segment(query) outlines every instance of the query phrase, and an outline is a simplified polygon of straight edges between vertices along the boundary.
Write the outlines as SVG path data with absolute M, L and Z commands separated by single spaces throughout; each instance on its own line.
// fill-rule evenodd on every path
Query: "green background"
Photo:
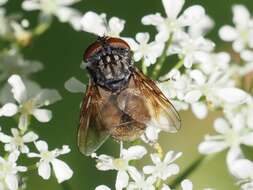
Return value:
M 43 125 L 34 121 L 33 126 L 39 133 L 41 138 L 46 140 L 51 148 L 59 147 L 63 144 L 69 144 L 72 150 L 70 154 L 62 157 L 71 167 L 74 172 L 72 179 L 67 181 L 73 190 L 93 190 L 97 185 L 106 184 L 114 189 L 115 176 L 116 172 L 103 172 L 96 169 L 94 160 L 79 153 L 76 144 L 76 135 L 78 123 L 79 111 L 79 106 L 84 94 L 71 94 L 64 89 L 64 82 L 74 75 L 86 84 L 88 77 L 86 71 L 80 69 L 80 65 L 83 52 L 90 43 L 94 41 L 94 36 L 84 32 L 76 32 L 67 24 L 60 23 L 55 18 L 52 26 L 47 32 L 33 42 L 29 47 L 24 50 L 25 58 L 39 60 L 44 63 L 45 69 L 34 76 L 33 79 L 46 88 L 55 88 L 62 94 L 63 100 L 50 107 L 53 111 L 53 117 L 52 121 Z M 107 13 L 108 17 L 116 16 L 126 20 L 125 29 L 121 36 L 134 36 L 138 32 L 150 31 L 153 35 L 155 31 L 152 26 L 143 26 L 140 21 L 143 16 L 149 14 L 159 12 L 165 14 L 160 0 L 124 0 L 85 0 L 73 6 L 84 13 L 91 10 L 101 13 Z M 182 118 L 182 128 L 178 134 L 170 134 L 162 133 L 161 137 L 161 141 L 166 150 L 171 150 L 182 151 L 183 155 L 178 161 L 182 171 L 198 157 L 197 146 L 207 132 L 212 132 L 212 122 L 215 115 L 208 116 L 208 119 L 202 121 L 198 120 L 189 112 L 180 113 Z M 233 178 L 228 174 L 225 158 L 226 153 L 221 153 L 215 157 L 197 170 L 190 178 L 194 184 L 194 189 L 202 189 L 205 187 L 209 187 L 219 190 L 235 190 L 239 188 L 234 185 Z M 253 7 L 253 0 L 187 0 L 185 7 L 195 4 L 200 4 L 204 6 L 208 14 L 214 19 L 216 24 L 214 29 L 208 36 L 219 45 L 220 41 L 217 36 L 217 29 L 224 24 L 230 24 L 232 19 L 231 5 L 238 3 L 245 4 L 251 11 Z M 54 178 L 45 181 L 37 175 L 37 171 L 30 171 L 27 183 L 29 190 L 58 190 L 63 189 Z M 118 155 L 118 144 L 110 140 L 98 151 L 114 155 Z M 19 1 L 13 0 L 8 5 L 8 12 L 21 11 Z M 36 20 L 37 13 L 25 13 L 27 17 L 33 21 Z M 169 67 L 175 63 L 168 60 L 166 63 Z

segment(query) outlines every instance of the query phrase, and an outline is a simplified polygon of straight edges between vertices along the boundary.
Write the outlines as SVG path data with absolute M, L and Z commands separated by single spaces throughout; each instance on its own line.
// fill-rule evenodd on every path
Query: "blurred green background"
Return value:
M 42 125 L 34 121 L 33 125 L 39 132 L 41 138 L 47 140 L 51 148 L 59 147 L 63 144 L 69 144 L 73 152 L 61 158 L 70 165 L 74 172 L 72 179 L 68 182 L 73 190 L 93 190 L 97 185 L 104 184 L 114 188 L 115 172 L 101 172 L 96 169 L 94 160 L 79 153 L 76 144 L 76 136 L 79 114 L 79 106 L 84 94 L 71 94 L 64 89 L 64 82 L 72 76 L 76 77 L 87 84 L 88 75 L 85 71 L 80 69 L 83 51 L 95 39 L 92 35 L 82 32 L 76 32 L 67 24 L 59 23 L 55 18 L 52 27 L 44 34 L 39 38 L 32 42 L 31 46 L 24 50 L 25 58 L 39 60 L 44 63 L 45 69 L 32 78 L 41 84 L 42 87 L 49 88 L 54 88 L 60 91 L 64 99 L 51 107 L 54 114 L 52 121 Z M 108 17 L 116 16 L 126 20 L 125 29 L 121 36 L 134 36 L 137 32 L 150 31 L 153 35 L 155 31 L 153 27 L 143 26 L 140 21 L 143 16 L 152 13 L 160 12 L 164 15 L 164 11 L 160 0 L 139 0 L 135 1 L 131 0 L 126 1 L 120 0 L 84 0 L 73 6 L 84 13 L 91 10 L 101 13 L 107 13 Z M 202 121 L 198 120 L 189 112 L 181 113 L 182 121 L 182 128 L 178 134 L 170 134 L 162 133 L 161 143 L 166 150 L 171 150 L 182 151 L 183 155 L 178 162 L 181 167 L 181 171 L 193 162 L 199 155 L 197 151 L 197 146 L 202 140 L 205 133 L 212 133 L 212 122 L 216 115 L 210 115 L 207 119 Z M 234 185 L 233 179 L 228 173 L 225 161 L 225 153 L 221 153 L 201 167 L 189 177 L 193 181 L 194 189 L 199 190 L 205 187 L 209 187 L 219 190 L 235 190 L 239 188 Z M 232 19 L 231 5 L 238 3 L 246 5 L 250 11 L 253 7 L 253 0 L 187 0 L 185 7 L 195 4 L 200 4 L 204 6 L 207 12 L 215 21 L 215 27 L 208 36 L 219 45 L 220 41 L 217 35 L 217 29 L 222 25 L 227 23 L 230 24 Z M 27 182 L 28 190 L 61 190 L 62 188 L 53 177 L 49 181 L 45 181 L 37 175 L 37 171 L 33 171 L 29 173 L 29 177 Z M 101 152 L 116 155 L 118 154 L 118 144 L 110 140 L 98 151 Z M 20 6 L 20 1 L 14 0 L 8 4 L 8 12 L 21 11 Z M 37 13 L 25 13 L 28 18 L 35 22 Z M 174 64 L 167 60 L 166 64 Z

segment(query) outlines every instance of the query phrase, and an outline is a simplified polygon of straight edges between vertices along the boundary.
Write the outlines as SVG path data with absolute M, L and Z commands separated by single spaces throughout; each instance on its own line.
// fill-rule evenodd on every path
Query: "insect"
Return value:
M 89 155 L 97 150 L 107 139 L 110 136 L 119 141 L 132 141 L 140 136 L 148 125 L 152 125 L 169 132 L 177 132 L 180 127 L 180 118 L 177 112 L 173 106 L 156 85 L 155 82 L 146 76 L 133 65 L 132 54 L 129 45 L 123 40 L 119 38 L 105 37 L 99 37 L 96 42 L 90 45 L 85 52 L 83 58 L 87 65 L 87 70 L 90 76 L 90 80 L 82 103 L 80 115 L 80 124 L 78 132 L 78 147 L 82 154 Z

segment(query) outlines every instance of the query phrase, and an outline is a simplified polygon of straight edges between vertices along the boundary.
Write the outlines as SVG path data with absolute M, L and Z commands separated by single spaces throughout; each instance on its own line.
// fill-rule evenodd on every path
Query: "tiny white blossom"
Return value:
M 10 77 L 14 72 L 24 78 L 26 78 L 30 76 L 32 74 L 42 70 L 43 68 L 43 64 L 37 61 L 32 61 L 24 59 L 24 58 L 20 53 L 13 49 L 11 49 L 11 50 L 3 52 L 0 53 L 0 60 L 1 64 L 0 65 L 0 81 L 4 81 Z
M 157 177 L 163 180 L 165 180 L 169 177 L 173 175 L 176 175 L 179 171 L 179 167 L 178 165 L 173 163 L 175 160 L 179 158 L 182 154 L 183 153 L 176 153 L 172 151 L 169 151 L 165 156 L 164 160 L 161 160 L 161 159 L 158 154 L 151 154 L 151 158 L 153 162 L 156 165 L 152 165 L 144 166 L 143 169 L 144 173 L 147 174 L 152 174 L 152 176 Z
M 19 109 L 16 109 L 13 104 L 6 103 L 9 105 L 9 109 L 12 108 L 11 114 L 9 110 L 8 109 L 6 109 L 7 111 L 1 114 L 5 116 L 10 115 L 14 114 L 14 110 L 16 110 L 21 113 L 21 115 L 19 119 L 19 127 L 22 128 L 26 128 L 28 123 L 28 119 L 29 115 L 33 115 L 38 121 L 43 122 L 47 122 L 51 120 L 52 116 L 51 110 L 43 109 L 41 107 L 50 105 L 51 104 L 61 99 L 61 97 L 57 91 L 56 90 L 42 89 L 43 90 L 39 89 L 35 90 L 38 92 L 32 94 L 34 95 L 28 94 L 30 89 L 26 87 L 21 78 L 19 75 L 13 75 L 8 79 L 8 83 L 11 85 L 12 89 L 13 96 L 16 101 L 19 105 L 18 106 Z
M 248 47 L 251 48 L 253 47 L 253 22 L 249 12 L 245 6 L 243 5 L 235 5 L 232 7 L 233 15 L 233 22 L 235 26 L 236 27 L 234 27 L 227 25 L 223 26 L 219 31 L 219 35 L 222 40 L 230 42 L 233 42 L 233 49 L 238 52 L 244 51 L 243 50 Z
M 73 172 L 69 166 L 64 162 L 58 159 L 57 157 L 61 155 L 69 153 L 70 151 L 69 147 L 66 145 L 63 146 L 62 149 L 55 149 L 51 151 L 48 150 L 48 146 L 46 142 L 41 140 L 34 143 L 39 153 L 30 153 L 29 152 L 28 157 L 36 157 L 40 158 L 40 160 L 37 164 L 38 168 L 38 172 L 41 177 L 46 180 L 50 178 L 51 174 L 51 164 L 53 169 L 53 170 L 57 179 L 58 183 L 62 183 L 62 182 L 71 178 L 73 174 Z
M 128 170 L 131 177 L 134 181 L 135 182 L 130 182 L 127 188 L 127 190 L 155 190 L 154 183 L 156 182 L 156 178 L 152 176 L 150 176 L 145 179 L 145 177 L 143 173 L 139 172 L 136 168 L 132 167 L 130 167 L 129 170 Z
M 80 30 L 80 24 L 78 23 L 81 19 L 81 15 L 80 12 L 73 8 L 69 7 L 71 5 L 77 2 L 79 2 L 79 0 L 24 0 L 22 3 L 22 8 L 27 11 L 41 10 L 42 14 L 49 17 L 54 15 L 55 16 L 62 22 L 68 22 L 72 25 L 74 29 L 79 30 Z
M 12 190 L 17 190 L 19 186 L 18 183 L 18 178 L 17 174 L 20 172 L 24 172 L 27 171 L 27 168 L 23 166 L 17 166 L 17 164 L 16 162 L 19 156 L 19 152 L 17 151 L 13 151 L 15 152 L 10 153 L 7 159 L 0 157 L 0 181 L 3 181 L 5 186 L 9 189 Z
M 120 33 L 123 31 L 125 23 L 125 21 L 116 17 L 112 17 L 107 23 L 106 16 L 107 15 L 103 13 L 100 15 L 92 11 L 88 11 L 90 12 L 85 13 L 81 20 L 81 22 L 82 30 L 86 32 L 92 33 L 99 36 L 102 36 L 107 35 L 105 36 L 119 37 Z
M 142 19 L 142 23 L 146 25 L 155 25 L 159 33 L 155 38 L 159 41 L 164 41 L 168 40 L 171 33 L 181 31 L 183 27 L 192 25 L 192 24 L 197 22 L 205 15 L 205 11 L 203 7 L 198 5 L 196 5 L 189 7 L 178 17 L 178 16 L 182 9 L 185 2 L 184 0 L 162 0 L 162 1 L 166 14 L 167 17 L 162 17 L 160 13 L 148 15 L 143 17 Z
M 116 182 L 115 186 L 117 190 L 120 190 L 126 187 L 127 187 L 129 180 L 129 176 L 127 172 L 132 166 L 129 166 L 129 161 L 132 160 L 140 159 L 147 153 L 146 149 L 142 146 L 138 145 L 130 147 L 131 148 L 121 150 L 121 154 L 120 158 L 114 158 L 110 156 L 106 155 L 103 154 L 98 156 L 94 155 L 98 162 L 96 166 L 100 170 L 106 171 L 107 170 L 115 170 L 119 171 L 117 173 Z
M 148 43 L 149 41 L 150 36 L 149 33 L 137 33 L 136 35 L 136 39 L 137 43 L 130 43 L 131 45 L 132 51 L 134 51 L 134 53 L 133 57 L 136 62 L 141 61 L 139 60 L 143 59 L 146 66 L 150 66 L 150 65 L 155 63 L 157 58 L 162 54 L 164 47 L 164 43 L 155 41 Z
M 189 35 L 181 33 L 181 37 L 169 48 L 168 53 L 171 54 L 178 54 L 179 58 L 184 61 L 184 66 L 187 68 L 191 68 L 193 63 L 196 62 L 196 61 L 199 56 L 199 54 L 203 54 L 204 52 L 208 52 L 207 53 L 212 51 L 214 47 L 214 43 L 202 37 L 192 38 Z
M 26 143 L 30 143 L 33 142 L 38 139 L 38 135 L 31 131 L 26 133 L 27 134 L 21 134 L 21 133 L 18 129 L 14 128 L 11 129 L 12 136 L 9 136 L 1 132 L 0 133 L 0 141 L 4 143 L 5 143 L 5 145 L 4 147 L 6 151 L 10 151 L 10 152 L 18 150 L 19 151 L 22 153 L 28 153 L 29 151 L 29 149 Z
M 199 152 L 203 154 L 209 154 L 222 151 L 228 148 L 229 148 L 229 151 L 227 157 L 229 167 L 233 164 L 232 160 L 233 161 L 236 156 L 237 158 L 239 146 L 242 144 L 248 145 L 249 146 L 253 146 L 253 131 L 250 129 L 246 127 L 245 119 L 241 114 L 237 114 L 236 116 L 225 118 L 219 118 L 215 120 L 214 124 L 214 128 L 219 134 L 211 136 L 209 135 L 205 136 L 205 141 L 199 144 Z

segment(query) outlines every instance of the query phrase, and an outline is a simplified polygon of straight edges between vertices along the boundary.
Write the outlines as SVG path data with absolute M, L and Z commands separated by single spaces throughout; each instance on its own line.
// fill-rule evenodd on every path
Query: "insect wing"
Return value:
M 154 81 L 150 79 L 136 69 L 133 76 L 135 84 L 139 89 L 141 93 L 143 98 L 144 98 L 150 114 L 151 116 L 150 122 L 146 123 L 157 127 L 165 131 L 170 132 L 176 132 L 180 129 L 181 125 L 181 120 L 179 115 L 174 107 L 169 100 L 168 100 L 157 86 Z
M 80 152 L 86 155 L 89 155 L 96 151 L 106 140 L 109 136 L 109 135 L 106 131 L 103 125 L 101 115 L 99 109 L 99 102 L 101 101 L 98 93 L 96 87 L 91 84 L 89 84 L 89 86 L 87 90 L 81 107 L 80 118 L 80 123 L 78 131 L 78 145 Z

